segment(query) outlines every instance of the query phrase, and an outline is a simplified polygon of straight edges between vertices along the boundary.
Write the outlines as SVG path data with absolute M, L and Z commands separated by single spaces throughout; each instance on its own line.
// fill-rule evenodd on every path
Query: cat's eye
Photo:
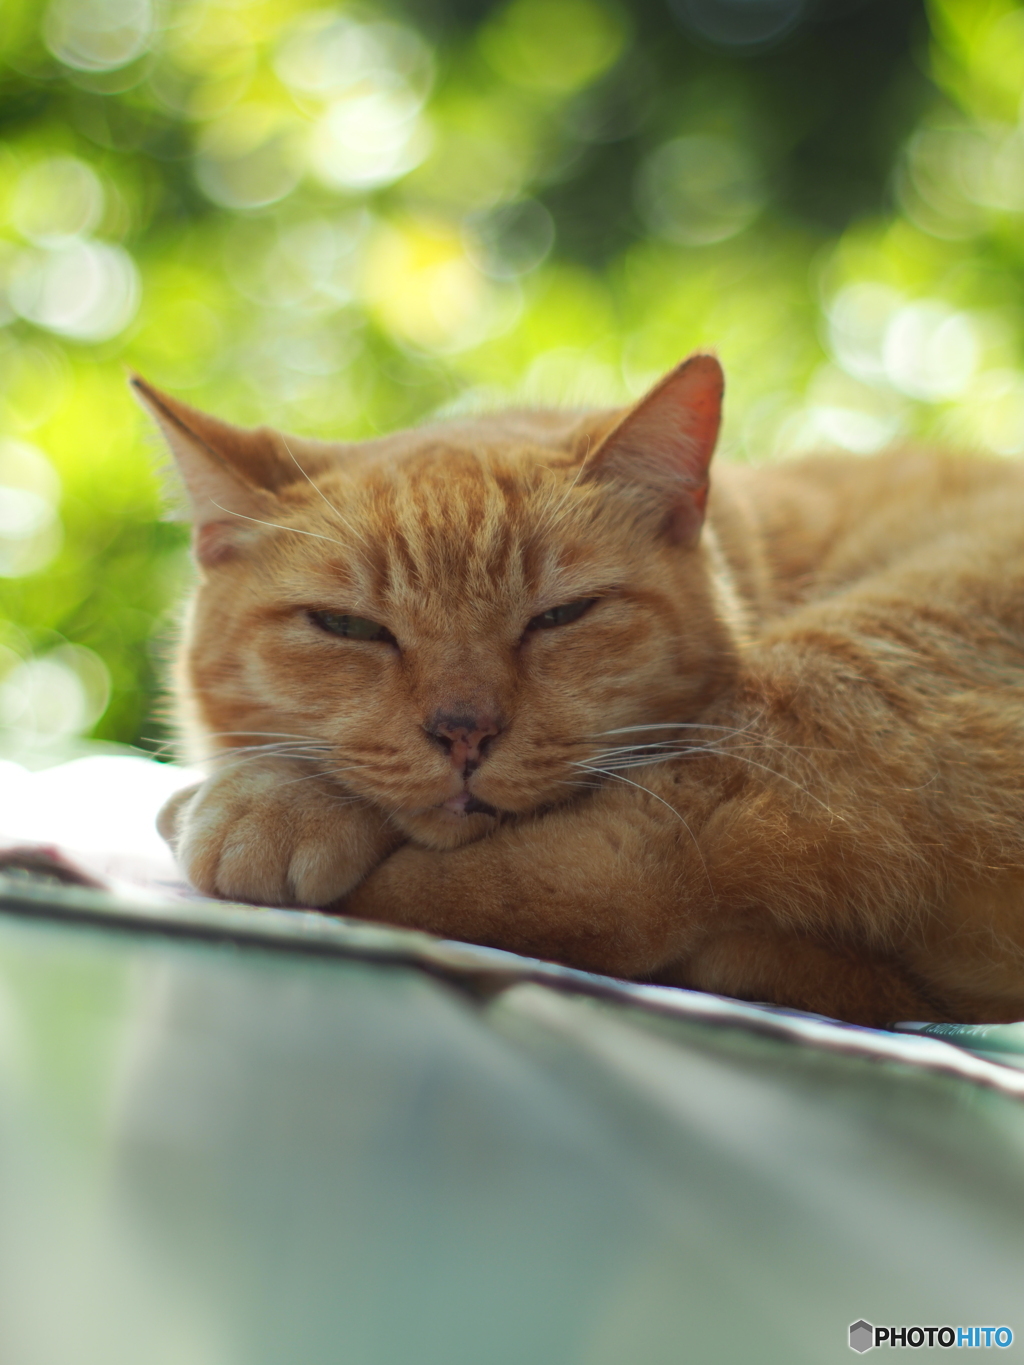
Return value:
M 312 622 L 328 633 L 345 638 L 360 640 L 397 644 L 394 636 L 386 627 L 367 618 L 312 609 L 308 614 Z
M 583 598 L 550 609 L 534 617 L 528 622 L 527 629 L 532 630 L 550 629 L 568 624 L 578 619 L 593 605 L 597 598 Z

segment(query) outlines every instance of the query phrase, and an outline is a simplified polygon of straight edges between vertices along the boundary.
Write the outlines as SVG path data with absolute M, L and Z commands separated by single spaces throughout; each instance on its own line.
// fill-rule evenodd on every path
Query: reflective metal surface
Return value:
M 120 928 L 0 913 L 0 1360 L 5 1365 L 578 1365 L 848 1361 L 848 1323 L 1008 1323 L 1015 1331 L 1024 1238 L 1024 1109 L 1016 1098 L 907 1065 L 821 1051 L 731 1025 L 655 1014 L 625 1000 L 589 998 L 533 979 L 470 993 L 400 961 L 364 961 L 161 934 L 127 917 Z

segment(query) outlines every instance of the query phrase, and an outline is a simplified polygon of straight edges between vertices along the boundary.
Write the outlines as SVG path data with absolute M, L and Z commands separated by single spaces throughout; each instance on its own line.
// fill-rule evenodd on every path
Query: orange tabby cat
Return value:
M 442 423 L 358 444 L 328 444 L 228 426 L 134 381 L 173 449 L 192 501 L 199 578 L 180 661 L 178 689 L 192 757 L 212 760 L 212 776 L 167 806 L 160 823 L 192 882 L 211 895 L 268 903 L 326 906 L 626 977 L 696 987 L 876 1024 L 901 1019 L 1009 1020 L 1024 1016 L 1024 471 L 1017 463 L 903 452 L 868 459 L 831 457 L 766 468 L 723 467 L 709 499 L 708 469 L 719 425 L 723 377 L 714 357 L 694 355 L 628 411 L 588 415 L 516 411 Z

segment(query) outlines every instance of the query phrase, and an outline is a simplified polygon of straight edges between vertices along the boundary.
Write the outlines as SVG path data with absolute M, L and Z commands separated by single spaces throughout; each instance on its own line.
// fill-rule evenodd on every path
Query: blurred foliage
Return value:
M 286 0 L 0 0 L 0 729 L 15 756 L 66 753 L 78 735 L 129 742 L 162 734 L 154 706 L 160 662 L 188 576 L 184 528 L 165 519 L 151 438 L 124 385 L 125 366 L 225 417 L 327 436 L 365 437 L 453 407 L 516 401 L 608 404 L 629 399 L 694 346 L 717 346 L 730 378 L 725 447 L 734 458 L 768 459 L 820 445 L 865 453 L 910 434 L 1014 454 L 1024 451 L 1021 290 L 1024 279 L 1024 10 L 1002 0 L 608 0 L 374 0 L 332 8 Z

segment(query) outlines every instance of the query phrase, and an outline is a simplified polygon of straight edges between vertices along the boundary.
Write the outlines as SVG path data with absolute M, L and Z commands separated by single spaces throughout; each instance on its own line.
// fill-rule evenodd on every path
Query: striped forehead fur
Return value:
M 427 591 L 448 602 L 503 596 L 556 598 L 586 582 L 587 562 L 600 550 L 607 577 L 620 577 L 627 565 L 607 567 L 610 549 L 627 546 L 633 534 L 651 520 L 648 499 L 623 493 L 612 499 L 594 485 L 577 481 L 574 468 L 553 470 L 521 451 L 516 458 L 451 446 L 366 472 L 361 479 L 356 471 L 331 471 L 317 480 L 316 489 L 295 485 L 289 490 L 287 522 L 319 536 L 304 548 L 307 557 L 339 560 L 327 543 L 334 539 L 345 547 L 346 574 L 358 583 L 363 597 L 381 602 L 396 601 Z

